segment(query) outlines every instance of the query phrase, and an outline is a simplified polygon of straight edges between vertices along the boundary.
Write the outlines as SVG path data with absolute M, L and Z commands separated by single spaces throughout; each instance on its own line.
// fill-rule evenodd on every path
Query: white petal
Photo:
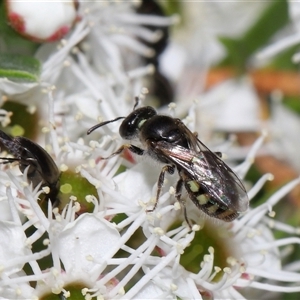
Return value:
M 88 273 L 95 265 L 93 259 L 97 261 L 97 263 L 101 262 L 105 262 L 106 258 L 115 253 L 111 252 L 115 245 L 116 245 L 120 238 L 119 232 L 107 221 L 90 214 L 84 214 L 75 221 L 67 225 L 65 229 L 60 233 L 58 244 L 59 252 L 62 262 L 67 273 L 76 270 L 74 269 L 82 270 Z
M 12 262 L 11 260 L 24 256 L 27 252 L 25 247 L 26 237 L 21 225 L 13 224 L 15 223 L 4 221 L 0 221 L 0 238 L 1 242 L 0 247 L 0 267 L 5 268 L 4 272 L 9 274 L 14 273 L 18 271 L 23 267 L 23 263 L 14 264 L 8 266 L 6 265 Z
M 200 113 L 201 112 L 207 120 L 213 122 L 213 127 L 218 130 L 231 131 L 237 132 L 240 131 L 254 131 L 258 130 L 260 124 L 259 121 L 259 117 L 258 98 L 251 84 L 248 80 L 229 80 L 213 88 L 210 92 L 206 94 L 204 100 L 207 105 L 206 107 L 199 106 Z M 208 101 L 213 101 L 210 106 Z
M 35 83 L 18 83 L 11 81 L 6 78 L 0 78 L 0 93 L 2 93 L 5 95 L 14 95 L 24 93 L 37 86 L 39 84 Z

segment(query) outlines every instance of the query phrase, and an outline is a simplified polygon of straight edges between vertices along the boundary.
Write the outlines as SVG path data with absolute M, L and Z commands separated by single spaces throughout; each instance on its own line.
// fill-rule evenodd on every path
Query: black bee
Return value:
M 50 188 L 50 192 L 45 197 L 46 200 L 50 200 L 53 204 L 53 206 L 58 206 L 58 201 L 57 196 L 60 186 L 59 178 L 60 176 L 60 172 L 57 166 L 51 157 L 41 146 L 24 137 L 16 137 L 12 138 L 0 130 L 0 145 L 7 149 L 15 158 L 0 157 L 3 164 L 11 163 L 15 161 L 19 162 L 19 170 L 23 173 L 28 166 L 27 177 L 28 181 L 31 182 L 34 188 L 39 184 L 42 183 L 42 187 L 48 186 Z
M 176 168 L 180 178 L 176 186 L 176 197 L 184 209 L 184 215 L 186 221 L 191 228 L 191 225 L 187 217 L 185 205 L 185 201 L 181 199 L 182 186 L 186 188 L 190 198 L 197 207 L 210 216 L 228 222 L 236 219 L 239 215 L 247 210 L 249 202 L 245 188 L 235 173 L 225 163 L 220 157 L 220 153 L 214 153 L 207 148 L 197 137 L 197 133 L 192 133 L 183 123 L 180 119 L 158 114 L 153 108 L 149 106 L 136 109 L 137 101 L 133 111 L 126 117 L 119 117 L 113 120 L 100 123 L 94 126 L 88 130 L 87 135 L 96 129 L 109 123 L 122 119 L 124 119 L 119 129 L 120 136 L 127 140 L 139 139 L 145 149 L 142 149 L 131 144 L 126 144 L 122 146 L 115 152 L 105 159 L 109 159 L 127 149 L 136 154 L 141 155 L 148 154 L 154 159 L 166 164 L 159 175 L 156 199 L 153 209 L 147 211 L 153 211 L 157 206 L 164 180 L 165 173 L 173 174 Z

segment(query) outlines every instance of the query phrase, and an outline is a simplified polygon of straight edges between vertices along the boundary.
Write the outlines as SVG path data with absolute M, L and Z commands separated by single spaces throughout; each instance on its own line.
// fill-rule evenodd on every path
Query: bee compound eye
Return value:
M 136 138 L 140 129 L 141 129 L 143 125 L 147 120 L 151 118 L 157 114 L 153 107 L 147 106 L 149 107 L 144 107 L 137 109 L 127 116 L 123 121 L 119 129 L 119 134 L 120 134 L 122 138 L 130 140 Z

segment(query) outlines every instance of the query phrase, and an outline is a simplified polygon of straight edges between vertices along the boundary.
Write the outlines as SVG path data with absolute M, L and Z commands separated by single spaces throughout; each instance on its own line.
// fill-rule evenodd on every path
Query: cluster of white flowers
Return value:
M 138 163 L 126 152 L 123 157 L 116 156 L 108 160 L 99 159 L 108 156 L 122 144 L 118 131 L 118 122 L 110 124 L 87 136 L 87 129 L 99 122 L 126 115 L 132 111 L 135 96 L 139 96 L 142 102 L 147 92 L 143 82 L 144 76 L 153 73 L 153 66 L 143 64 L 140 57 L 154 55 L 153 50 L 140 41 L 156 42 L 162 32 L 150 30 L 147 26 L 165 27 L 174 24 L 178 18 L 136 14 L 138 1 L 98 1 L 80 3 L 75 26 L 66 38 L 54 44 L 43 44 L 35 55 L 43 64 L 39 83 L 23 84 L 0 78 L 0 91 L 3 102 L 11 100 L 25 104 L 31 111 L 38 111 L 40 132 L 36 140 L 50 153 L 61 172 L 61 184 L 59 197 L 67 194 L 67 206 L 53 208 L 53 203 L 40 204 L 43 194 L 48 193 L 47 187 L 34 186 L 27 180 L 29 167 L 22 174 L 16 164 L 1 165 L 0 205 L 1 209 L 0 222 L 0 299 L 57 299 L 57 294 L 62 299 L 83 297 L 87 299 L 240 299 L 255 298 L 255 290 L 262 290 L 267 294 L 300 292 L 300 266 L 298 260 L 285 266 L 283 260 L 291 250 L 291 245 L 300 243 L 300 230 L 276 220 L 273 207 L 300 182 L 300 177 L 285 185 L 262 204 L 248 211 L 238 219 L 229 223 L 212 220 L 196 209 L 192 201 L 187 201 L 187 214 L 194 224 L 192 231 L 184 221 L 183 212 L 175 198 L 176 175 L 167 177 L 155 212 L 146 212 L 154 204 L 160 165 L 144 160 Z M 258 129 L 255 104 L 248 84 L 239 88 L 239 96 L 249 100 L 239 111 L 244 110 L 234 125 L 225 121 L 231 118 L 232 110 L 222 119 L 216 114 L 218 129 L 227 124 L 226 131 L 244 123 L 244 129 Z M 212 110 L 212 98 L 227 89 L 232 91 L 232 84 L 227 84 L 206 95 L 201 103 L 194 102 L 185 121 L 193 130 L 198 130 L 197 116 L 201 110 Z M 241 155 L 245 162 L 233 168 L 240 178 L 244 178 L 265 138 L 263 133 L 247 153 Z M 273 175 L 265 174 L 248 192 L 250 200 Z M 4 126 L 9 123 L 10 113 L 1 109 L 0 122 Z M 169 105 L 169 113 L 179 115 L 183 113 L 174 105 Z M 285 238 L 275 240 L 274 231 L 285 232 Z M 246 109 L 254 112 L 249 118 Z M 229 148 L 225 142 L 220 148 Z M 75 190 L 78 183 L 80 191 Z

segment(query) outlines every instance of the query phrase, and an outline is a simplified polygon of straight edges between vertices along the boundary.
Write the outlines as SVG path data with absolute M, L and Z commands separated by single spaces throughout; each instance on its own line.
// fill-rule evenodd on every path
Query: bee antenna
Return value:
M 135 110 L 138 105 L 140 101 L 140 99 L 137 95 L 135 98 L 135 103 L 133 108 L 133 112 Z
M 95 125 L 89 129 L 88 128 L 87 135 L 88 135 L 96 129 L 110 123 L 117 121 L 121 119 L 123 119 L 126 117 L 118 117 L 118 118 L 111 120 L 103 122 L 100 123 Z

